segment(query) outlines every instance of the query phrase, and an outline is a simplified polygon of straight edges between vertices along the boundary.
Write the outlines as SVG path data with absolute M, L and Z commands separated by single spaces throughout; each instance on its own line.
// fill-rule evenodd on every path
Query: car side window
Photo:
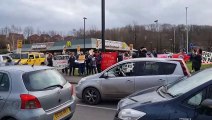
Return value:
M 136 62 L 136 66 L 135 64 L 136 68 L 135 67 L 136 71 L 135 75 L 137 76 L 141 76 L 156 75 L 160 75 L 160 74 L 163 70 L 162 71 L 162 67 L 160 67 L 160 63 L 159 62 L 155 62 L 149 61 L 145 62 L 141 61 L 143 62 Z
M 161 63 L 161 68 L 163 69 L 163 73 L 161 74 L 165 75 L 168 75 L 173 74 L 175 70 L 177 65 L 173 63 Z
M 135 63 L 131 62 L 129 63 L 127 63 L 121 64 L 117 66 L 115 66 L 115 67 L 111 69 L 107 72 L 109 76 L 120 77 L 133 76 L 134 72 Z
M 39 58 L 39 55 L 37 54 L 35 54 L 35 58 Z
M 203 100 L 203 92 L 199 92 L 199 93 L 192 97 L 188 100 L 187 104 L 191 106 L 199 106 Z
M 34 59 L 34 55 L 29 55 L 29 59 Z
M 9 90 L 9 79 L 8 75 L 4 73 L 0 73 L 0 92 L 7 91 Z

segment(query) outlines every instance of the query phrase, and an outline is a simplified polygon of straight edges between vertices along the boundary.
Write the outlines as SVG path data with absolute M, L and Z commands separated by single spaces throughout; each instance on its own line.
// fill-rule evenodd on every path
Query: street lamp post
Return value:
M 105 0 L 102 0 L 102 52 L 105 52 Z
M 158 38 L 159 34 L 158 36 L 159 29 L 158 31 L 158 20 L 153 21 L 156 23 L 156 27 L 157 37 L 157 51 L 159 51 Z
M 186 43 L 187 52 L 186 50 L 187 54 L 188 54 L 189 49 L 188 42 L 188 30 L 187 17 L 187 11 L 188 7 L 186 7 L 186 35 L 187 43 L 186 41 L 187 45 Z
M 84 48 L 83 52 L 84 50 L 84 55 L 86 51 L 85 50 L 85 20 L 88 18 L 84 17 L 83 20 L 84 18 Z
M 175 46 L 176 43 L 176 38 L 175 40 L 176 36 L 175 27 L 174 29 L 174 35 L 173 48 L 173 52 L 175 52 L 176 48 L 175 49 L 176 45 Z

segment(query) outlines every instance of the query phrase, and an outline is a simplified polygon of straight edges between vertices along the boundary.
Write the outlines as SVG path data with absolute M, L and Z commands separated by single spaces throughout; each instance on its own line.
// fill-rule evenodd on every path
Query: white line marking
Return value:
M 117 109 L 104 107 L 93 106 L 81 104 L 76 104 L 77 106 L 86 107 L 94 108 L 101 109 L 110 110 L 117 111 Z

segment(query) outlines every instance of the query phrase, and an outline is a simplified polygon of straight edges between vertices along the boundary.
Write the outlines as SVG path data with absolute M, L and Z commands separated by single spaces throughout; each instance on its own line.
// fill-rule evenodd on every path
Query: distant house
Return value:
M 74 37 L 72 36 L 66 36 L 65 38 L 64 36 L 64 41 L 70 41 L 74 40 Z
M 51 42 L 51 36 L 47 34 L 41 34 L 40 37 L 40 41 L 43 42 Z
M 53 37 L 52 35 L 51 42 L 55 42 L 63 40 L 63 37 L 60 35 L 54 35 Z
M 31 43 L 37 43 L 42 42 L 40 40 L 40 36 L 36 34 L 34 34 L 28 37 L 28 39 L 29 43 L 33 44 Z

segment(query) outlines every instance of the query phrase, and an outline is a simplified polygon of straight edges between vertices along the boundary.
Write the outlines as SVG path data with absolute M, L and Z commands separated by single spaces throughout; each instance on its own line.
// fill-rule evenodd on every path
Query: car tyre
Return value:
M 83 92 L 83 96 L 82 94 L 83 101 L 87 104 L 94 105 L 98 104 L 101 100 L 101 96 L 99 91 L 95 88 L 91 87 L 88 88 L 86 88 Z

